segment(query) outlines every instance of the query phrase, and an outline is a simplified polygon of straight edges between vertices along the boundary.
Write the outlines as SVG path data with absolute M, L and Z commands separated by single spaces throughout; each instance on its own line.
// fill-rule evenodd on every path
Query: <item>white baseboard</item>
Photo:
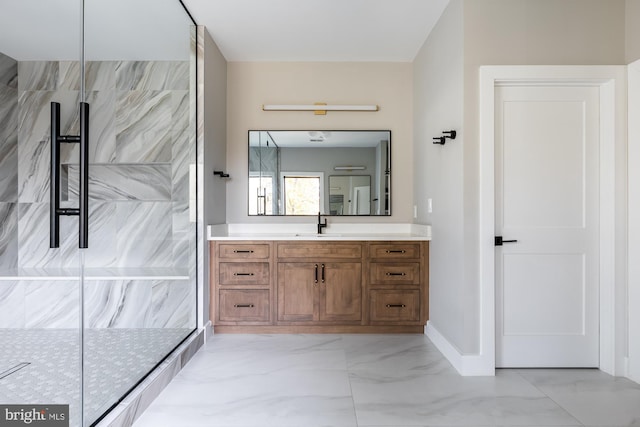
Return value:
M 481 355 L 467 354 L 462 353 L 453 345 L 428 321 L 425 329 L 425 333 L 430 340 L 453 366 L 462 376 L 495 376 L 495 365 Z
M 207 339 L 213 335 L 214 333 L 213 326 L 211 320 L 209 320 L 204 326 L 204 334 L 205 344 L 207 340 Z
M 627 378 L 639 384 L 640 384 L 640 373 L 636 372 L 633 372 L 633 369 L 631 369 L 630 361 L 629 357 L 625 357 L 624 360 L 624 372 L 622 375 Z
M 634 375 L 631 373 L 630 373 L 626 375 L 626 378 L 630 379 L 630 380 L 635 382 L 639 384 L 640 384 L 640 375 Z

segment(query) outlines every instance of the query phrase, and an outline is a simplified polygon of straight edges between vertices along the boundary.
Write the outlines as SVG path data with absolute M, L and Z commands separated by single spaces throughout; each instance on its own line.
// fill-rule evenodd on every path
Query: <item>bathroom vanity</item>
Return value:
M 211 264 L 210 285 L 211 304 L 210 313 L 215 332 L 262 333 L 422 333 L 428 317 L 429 237 L 407 234 L 398 234 L 388 236 L 272 235 L 262 238 L 233 236 L 210 237 Z

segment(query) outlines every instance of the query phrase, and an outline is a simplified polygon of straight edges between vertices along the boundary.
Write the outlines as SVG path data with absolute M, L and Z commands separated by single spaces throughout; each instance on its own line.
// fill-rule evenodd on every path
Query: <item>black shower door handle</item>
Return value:
M 80 177 L 79 188 L 79 248 L 88 248 L 89 216 L 88 202 L 89 198 L 89 108 L 89 104 L 81 101 L 80 106 L 80 141 L 79 154 L 80 158 L 79 173 Z
M 51 155 L 50 188 L 50 248 L 59 248 L 59 219 L 61 215 L 72 216 L 78 215 L 79 219 L 79 248 L 88 248 L 88 187 L 89 165 L 89 103 L 80 102 L 80 135 L 60 135 L 60 103 L 51 102 Z M 79 143 L 79 208 L 60 208 L 60 143 Z

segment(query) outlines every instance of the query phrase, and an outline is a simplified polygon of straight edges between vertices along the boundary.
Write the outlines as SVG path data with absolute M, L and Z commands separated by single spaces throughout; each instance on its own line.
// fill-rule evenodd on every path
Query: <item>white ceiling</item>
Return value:
M 450 0 L 182 0 L 198 24 L 205 25 L 228 61 L 362 61 L 411 62 Z M 189 21 L 178 0 L 93 0 L 85 2 L 86 14 L 85 31 L 87 60 L 153 59 L 186 60 L 189 56 Z M 20 61 L 33 60 L 76 60 L 79 56 L 80 0 L 0 0 L 0 51 Z
M 228 61 L 355 61 L 410 62 L 411 63 L 450 0 L 324 0 L 320 1 L 304 0 L 182 0 L 198 24 L 205 25 Z
M 190 28 L 192 24 L 178 0 L 85 0 L 85 51 L 87 60 L 190 60 Z M 0 51 L 18 61 L 43 60 L 76 60 L 80 57 L 81 5 L 80 0 L 0 0 Z

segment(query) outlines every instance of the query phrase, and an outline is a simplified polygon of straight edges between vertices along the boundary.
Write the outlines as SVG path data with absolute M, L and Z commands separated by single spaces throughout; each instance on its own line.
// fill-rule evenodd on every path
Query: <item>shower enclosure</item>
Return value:
M 197 179 L 195 26 L 179 0 L 40 0 L 34 1 L 0 0 L 0 405 L 69 405 L 68 424 L 74 427 L 94 425 L 197 328 Z

